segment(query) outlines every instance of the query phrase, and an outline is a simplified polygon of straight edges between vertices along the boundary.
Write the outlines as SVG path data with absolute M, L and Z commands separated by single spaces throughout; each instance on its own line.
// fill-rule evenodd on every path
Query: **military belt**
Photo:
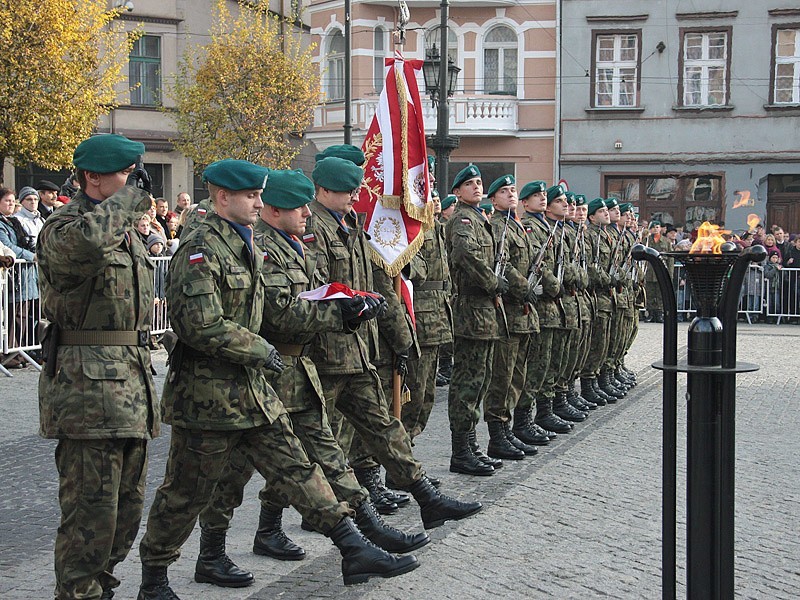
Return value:
M 290 344 L 284 343 L 272 342 L 272 344 L 278 352 L 282 355 L 297 357 L 305 356 L 308 355 L 308 350 L 309 346 L 307 345 Z
M 465 286 L 459 288 L 459 295 L 464 296 L 489 297 L 493 295 L 484 289 L 477 286 Z
M 149 343 L 150 331 L 129 331 L 107 330 L 61 330 L 58 339 L 59 345 L 92 346 L 132 346 L 147 347 Z
M 442 290 L 446 291 L 449 287 L 449 281 L 425 281 L 414 285 L 415 291 L 435 291 Z

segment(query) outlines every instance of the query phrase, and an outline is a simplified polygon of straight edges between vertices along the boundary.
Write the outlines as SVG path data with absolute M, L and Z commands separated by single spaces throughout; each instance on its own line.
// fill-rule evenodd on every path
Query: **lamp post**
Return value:
M 441 11 L 440 36 L 441 55 L 435 44 L 427 52 L 423 67 L 426 90 L 437 110 L 437 124 L 436 133 L 427 137 L 427 145 L 436 152 L 436 173 L 437 187 L 445 192 L 448 191 L 449 179 L 449 157 L 451 152 L 459 146 L 459 137 L 449 135 L 449 98 L 453 95 L 460 70 L 450 59 L 444 60 L 447 55 L 449 0 L 442 0 L 440 5 Z

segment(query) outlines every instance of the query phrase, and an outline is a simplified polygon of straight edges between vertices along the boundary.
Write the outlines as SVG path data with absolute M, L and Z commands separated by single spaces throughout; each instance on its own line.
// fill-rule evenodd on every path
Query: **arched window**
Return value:
M 381 92 L 384 85 L 384 68 L 387 51 L 387 35 L 386 30 L 379 26 L 374 29 L 373 58 L 373 84 L 377 92 Z
M 517 83 L 517 36 L 511 28 L 502 25 L 492 28 L 486 35 L 484 41 L 484 94 L 501 94 L 516 95 Z
M 438 26 L 428 29 L 425 33 L 425 43 L 426 55 L 428 50 L 432 49 L 434 45 L 441 53 L 441 36 L 439 27 Z M 454 64 L 458 65 L 458 47 L 457 36 L 451 27 L 448 27 L 448 58 L 453 61 Z
M 325 76 L 325 92 L 328 100 L 340 100 L 344 99 L 345 93 L 345 63 L 344 58 L 345 42 L 343 34 L 341 30 L 336 29 L 329 33 L 327 37 L 326 71 Z

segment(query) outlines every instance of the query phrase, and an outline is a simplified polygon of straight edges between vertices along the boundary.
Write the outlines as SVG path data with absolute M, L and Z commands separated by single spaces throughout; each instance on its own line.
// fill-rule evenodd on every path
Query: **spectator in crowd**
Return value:
M 779 226 L 775 226 L 773 233 L 775 240 L 776 245 L 780 251 L 782 258 L 786 259 L 785 258 L 791 246 L 789 239 L 789 235 L 784 232 L 783 228 Z
M 47 180 L 40 180 L 37 184 L 36 188 L 39 196 L 39 212 L 45 221 L 60 204 L 58 198 L 59 187 L 54 183 Z
M 764 236 L 763 244 L 769 255 L 773 251 L 777 252 L 781 262 L 782 260 L 782 254 L 780 250 L 776 244 L 776 237 L 771 233 L 769 233 Z
M 787 253 L 783 258 L 783 267 L 789 268 L 800 269 L 800 234 L 793 234 L 790 239 L 789 248 Z
M 752 245 L 762 244 L 764 243 L 765 231 L 763 224 L 758 224 L 755 228 L 753 234 Z
M 150 218 L 150 232 L 155 233 L 161 236 L 165 244 L 167 238 L 166 233 L 157 219 L 157 206 L 155 198 L 151 197 L 152 201 L 151 206 L 147 213 Z
M 165 285 L 166 267 L 168 263 L 164 261 L 157 261 L 154 280 L 154 290 L 155 304 L 159 304 L 165 296 Z M 148 253 L 151 257 L 160 257 L 165 256 L 165 243 L 162 237 L 156 233 L 152 233 L 147 237 L 146 246 Z
M 675 242 L 676 244 L 682 241 L 688 237 L 685 231 L 683 224 L 678 223 L 673 226 L 676 232 L 676 237 Z
M 180 219 L 176 212 L 169 211 L 166 216 L 167 227 L 165 231 L 166 235 L 166 248 L 165 252 L 167 256 L 172 256 L 177 249 L 180 241 L 177 235 Z
M 12 250 L 16 258 L 31 262 L 15 266 L 12 279 L 6 292 L 10 294 L 9 304 L 13 304 L 14 317 L 8 323 L 9 330 L 8 341 L 9 347 L 17 348 L 35 343 L 32 335 L 33 323 L 31 316 L 31 307 L 39 297 L 37 268 L 33 262 L 35 258 L 35 245 L 19 220 L 13 217 L 16 205 L 14 192 L 7 188 L 0 188 L 0 242 Z M 27 366 L 26 361 L 18 356 L 7 360 L 5 366 L 14 368 Z
M 19 210 L 14 216 L 20 223 L 25 230 L 29 237 L 33 246 L 35 247 L 38 236 L 44 224 L 44 220 L 38 209 L 39 205 L 39 194 L 34 188 L 26 186 L 19 191 L 19 202 L 21 206 Z
M 145 213 L 137 220 L 135 225 L 136 229 L 139 234 L 141 238 L 143 243 L 146 244 L 148 238 L 151 232 L 151 225 L 149 213 Z
M 666 231 L 665 236 L 668 240 L 673 248 L 678 241 L 677 237 L 677 229 L 671 225 L 666 225 Z
M 769 313 L 778 314 L 783 313 L 781 300 L 782 296 L 782 283 L 781 274 L 782 266 L 780 253 L 776 250 L 770 250 L 768 254 L 767 262 L 764 266 L 764 276 L 768 283 L 768 288 L 767 292 L 768 304 L 767 308 Z
M 156 220 L 161 227 L 165 235 L 165 239 L 168 239 L 168 229 L 167 216 L 169 209 L 168 201 L 164 198 L 156 198 L 155 203 L 155 216 Z
M 80 184 L 78 180 L 77 174 L 73 171 L 62 186 L 60 190 L 60 196 L 64 196 L 71 199 L 75 196 L 80 189 Z
M 180 215 L 182 213 L 191 206 L 192 202 L 191 197 L 187 192 L 182 192 L 177 195 L 175 212 Z

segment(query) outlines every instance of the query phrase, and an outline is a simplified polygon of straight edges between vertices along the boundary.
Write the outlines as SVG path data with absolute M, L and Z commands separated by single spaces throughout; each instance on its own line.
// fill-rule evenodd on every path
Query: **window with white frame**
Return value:
M 723 30 L 716 32 L 685 32 L 683 40 L 683 69 L 682 73 L 683 93 L 683 106 L 722 106 L 727 104 L 728 58 L 728 46 L 729 34 Z
M 775 70 L 774 75 L 774 103 L 779 104 L 788 103 L 795 104 L 800 103 L 800 29 L 778 29 L 777 32 L 774 53 Z
M 384 84 L 384 71 L 387 48 L 387 31 L 382 27 L 379 26 L 374 29 L 373 56 L 373 84 L 377 92 L 382 91 Z
M 509 27 L 500 25 L 493 28 L 485 35 L 483 52 L 484 58 L 484 87 L 484 94 L 503 94 L 516 95 L 517 87 L 518 41 L 516 33 Z
M 596 38 L 594 107 L 637 107 L 639 100 L 637 95 L 639 62 L 639 36 L 638 32 L 617 34 L 598 34 Z
M 337 29 L 328 34 L 327 45 L 325 83 L 325 92 L 327 100 L 340 100 L 344 99 L 345 93 L 345 63 L 344 59 L 345 41 L 342 31 Z

